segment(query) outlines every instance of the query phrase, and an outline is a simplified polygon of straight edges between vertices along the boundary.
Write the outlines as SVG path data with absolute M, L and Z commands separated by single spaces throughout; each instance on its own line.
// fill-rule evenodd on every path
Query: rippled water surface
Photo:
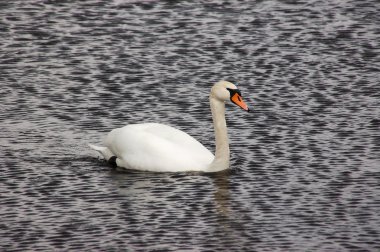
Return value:
M 0 1 L 0 170 L 0 241 L 1 251 L 343 251 L 380 251 L 380 4 L 377 0 L 249 1 L 131 1 L 123 0 L 63 1 Z M 168 124 L 190 133 L 210 149 L 214 150 L 213 131 L 207 95 L 212 84 L 222 78 L 237 83 L 254 112 L 248 114 L 233 106 L 226 106 L 231 148 L 232 170 L 217 174 L 188 174 L 154 173 L 113 170 L 87 147 L 87 143 L 100 144 L 106 133 L 114 128 L 136 122 L 158 122 Z

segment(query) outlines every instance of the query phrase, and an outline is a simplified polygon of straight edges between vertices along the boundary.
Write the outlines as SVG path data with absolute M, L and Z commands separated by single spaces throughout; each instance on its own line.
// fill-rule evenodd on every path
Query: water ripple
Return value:
M 380 93 L 379 82 L 380 62 L 379 5 L 375 0 L 353 1 L 197 1 L 170 1 L 94 0 L 78 2 L 77 1 L 4 1 L 0 3 L 0 118 L 2 129 L 0 136 L 1 156 L 0 199 L 0 246 L 3 251 L 67 250 L 150 251 L 375 251 L 380 250 L 379 187 L 380 145 Z M 109 130 L 131 123 L 156 122 L 168 124 L 190 133 L 210 149 L 214 149 L 208 94 L 211 85 L 221 79 L 227 79 L 238 84 L 253 111 L 249 115 L 228 104 L 227 112 L 232 158 L 232 170 L 218 174 L 165 174 L 112 170 L 87 147 L 87 143 L 99 143 Z

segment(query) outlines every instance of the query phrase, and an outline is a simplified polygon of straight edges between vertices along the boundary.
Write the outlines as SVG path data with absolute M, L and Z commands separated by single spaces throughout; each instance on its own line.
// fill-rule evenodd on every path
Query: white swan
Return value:
M 220 81 L 213 86 L 209 97 L 215 133 L 216 149 L 215 156 L 205 147 L 195 139 L 186 133 L 166 125 L 155 123 L 134 124 L 112 130 L 106 138 L 105 143 L 106 147 L 101 147 L 88 145 L 93 149 L 101 153 L 108 162 L 112 165 L 129 169 L 162 172 L 175 172 L 192 171 L 215 172 L 228 169 L 230 155 L 226 123 L 225 118 L 225 102 L 229 100 L 248 112 L 249 110 L 247 106 L 242 99 L 240 92 L 234 84 L 226 81 Z

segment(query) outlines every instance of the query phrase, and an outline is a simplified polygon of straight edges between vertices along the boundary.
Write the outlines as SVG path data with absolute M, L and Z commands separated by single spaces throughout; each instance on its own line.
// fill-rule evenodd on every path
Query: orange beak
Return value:
M 236 93 L 231 97 L 231 101 L 244 110 L 248 112 L 249 112 L 249 108 L 248 107 L 243 100 L 241 96 L 237 93 Z

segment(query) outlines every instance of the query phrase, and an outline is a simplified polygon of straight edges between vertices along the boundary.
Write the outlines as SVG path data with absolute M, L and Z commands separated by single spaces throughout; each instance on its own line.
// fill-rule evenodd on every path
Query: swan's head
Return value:
M 225 81 L 219 81 L 212 87 L 211 92 L 211 96 L 221 101 L 225 102 L 230 100 L 232 102 L 243 109 L 244 110 L 248 112 L 249 110 L 248 106 L 245 103 L 242 98 L 240 90 L 233 84 L 231 82 Z

